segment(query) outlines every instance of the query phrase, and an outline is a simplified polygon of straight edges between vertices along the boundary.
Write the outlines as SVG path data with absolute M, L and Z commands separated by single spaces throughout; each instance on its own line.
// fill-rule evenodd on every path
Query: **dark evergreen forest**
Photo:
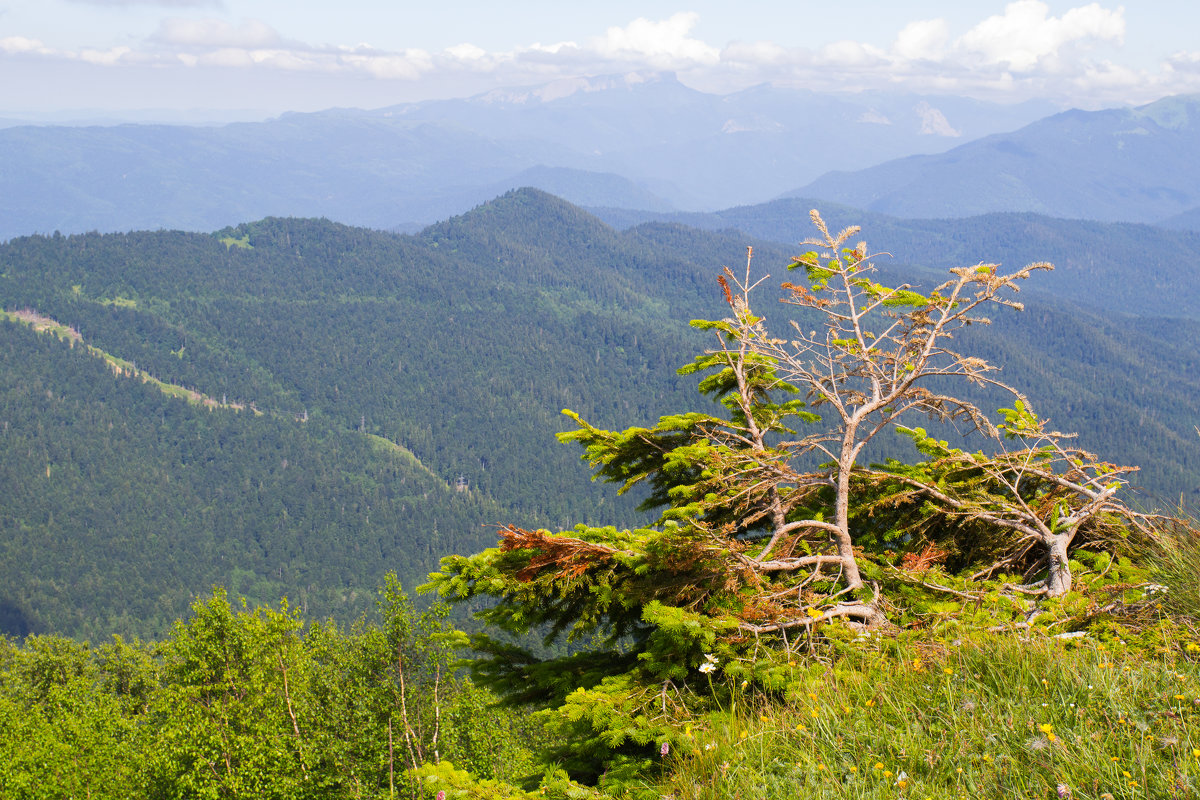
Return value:
M 571 427 L 559 411 L 568 407 L 599 426 L 627 426 L 694 403 L 694 384 L 673 374 L 704 344 L 687 320 L 723 314 L 717 270 L 744 264 L 746 244 L 754 244 L 756 263 L 777 285 L 792 251 L 731 230 L 713 233 L 658 221 L 620 232 L 556 198 L 526 189 L 407 238 L 317 220 L 268 219 L 207 235 L 167 232 L 20 238 L 0 246 L 0 309 L 33 311 L 74 328 L 83 340 L 75 345 L 9 320 L 0 329 L 0 633 L 58 632 L 79 637 L 157 636 L 216 584 L 255 603 L 275 604 L 284 594 L 310 618 L 356 619 L 388 570 L 413 586 L 448 552 L 474 552 L 494 541 L 496 523 L 557 527 L 578 523 L 635 523 L 637 498 L 612 499 L 553 433 Z M 1111 460 L 1140 465 L 1146 504 L 1193 498 L 1200 483 L 1194 399 L 1200 392 L 1199 322 L 1131 306 L 1120 315 L 1035 290 L 1026 308 L 972 334 L 968 349 L 1005 367 L 1007 380 L 1025 390 L 1042 413 Z M 189 404 L 132 375 L 119 375 L 87 345 L 129 363 L 141 374 L 212 397 L 217 405 Z M 976 237 L 951 253 L 971 263 L 992 254 L 987 217 Z M 1128 236 L 1119 226 L 1095 226 L 1094 236 L 1071 246 L 1105 251 L 1105 235 Z M 870 230 L 872 248 L 902 252 Z M 1130 282 L 1153 282 L 1130 263 Z

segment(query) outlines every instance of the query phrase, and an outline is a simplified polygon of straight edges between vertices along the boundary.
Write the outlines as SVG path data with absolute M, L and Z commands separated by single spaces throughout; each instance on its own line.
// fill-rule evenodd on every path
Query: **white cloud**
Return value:
M 80 60 L 97 65 L 110 66 L 117 63 L 125 56 L 132 52 L 131 48 L 124 46 L 119 46 L 104 51 L 89 49 L 85 49 L 79 53 Z
M 881 66 L 887 63 L 886 54 L 881 50 L 870 45 L 848 40 L 844 40 L 829 44 L 823 47 L 820 52 L 822 60 L 831 66 L 852 67 L 859 68 L 869 66 Z
M 0 38 L 0 52 L 7 54 L 21 54 L 30 53 L 48 55 L 54 53 L 39 40 L 16 36 Z
M 736 42 L 730 44 L 721 52 L 720 57 L 722 63 L 727 64 L 755 65 L 766 66 L 788 63 L 794 60 L 796 51 L 784 47 L 775 43 L 766 41 L 752 43 Z
M 463 43 L 446 49 L 446 52 L 458 59 L 465 61 L 478 61 L 483 59 L 488 55 L 487 51 L 475 45 L 467 43 Z
M 249 19 L 237 23 L 215 18 L 168 18 L 142 43 L 107 49 L 103 46 L 73 51 L 52 50 L 34 37 L 0 37 L 0 58 L 60 58 L 103 66 L 122 63 L 183 65 L 201 70 L 209 66 L 265 71 L 363 76 L 379 80 L 456 87 L 460 93 L 482 92 L 497 87 L 529 86 L 592 76 L 674 70 L 686 84 L 710 91 L 731 91 L 764 82 L 823 91 L 893 89 L 934 94 L 947 93 L 1016 100 L 1037 96 L 1094 107 L 1103 103 L 1147 101 L 1168 93 L 1200 90 L 1200 52 L 1176 53 L 1155 70 L 1132 70 L 1118 62 L 1125 31 L 1124 8 L 1092 2 L 1053 16 L 1043 0 L 1015 0 L 998 13 L 956 32 L 945 19 L 914 20 L 900 29 L 887 49 L 853 39 L 797 47 L 776 41 L 730 42 L 719 48 L 694 36 L 698 15 L 681 12 L 660 20 L 639 18 L 589 39 L 531 44 L 496 52 L 465 42 L 434 53 L 416 49 L 385 51 L 366 45 L 318 44 L 289 40 L 264 21 Z M 931 135 L 956 135 L 952 125 L 932 107 L 922 117 L 922 125 Z M 160 7 L 213 5 L 209 0 L 145 0 Z M 114 6 L 134 0 L 74 0 Z
M 593 48 L 599 55 L 619 59 L 646 59 L 653 64 L 674 65 L 685 65 L 689 62 L 704 64 L 717 64 L 720 59 L 720 51 L 711 45 L 688 36 L 698 19 L 698 14 L 681 12 L 661 21 L 654 21 L 643 18 L 636 19 L 624 27 L 610 27 L 604 36 L 594 40 Z
M 892 53 L 904 60 L 938 60 L 943 56 L 950 36 L 948 23 L 943 18 L 911 22 L 900 31 L 892 47 Z
M 151 39 L 164 45 L 188 48 L 243 48 L 268 47 L 280 44 L 281 38 L 277 32 L 265 23 L 258 20 L 247 20 L 238 26 L 216 19 L 199 19 L 171 18 L 162 21 Z
M 421 50 L 410 50 L 403 53 L 373 55 L 360 58 L 342 58 L 342 65 L 364 70 L 374 77 L 384 79 L 415 80 L 434 69 L 433 60 L 428 52 Z
M 1124 9 L 1108 10 L 1095 3 L 1069 10 L 1060 17 L 1049 17 L 1049 7 L 1040 0 L 1017 0 L 1006 7 L 1003 15 L 990 16 L 962 36 L 956 43 L 958 49 L 982 59 L 986 64 L 1003 65 L 1017 72 L 1030 72 L 1046 59 L 1057 57 L 1064 46 L 1098 40 L 1122 44 L 1125 32 Z

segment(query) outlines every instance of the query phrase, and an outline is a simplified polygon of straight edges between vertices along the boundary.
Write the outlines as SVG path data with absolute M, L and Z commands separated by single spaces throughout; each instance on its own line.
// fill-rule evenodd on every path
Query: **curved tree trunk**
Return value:
M 1053 535 L 1046 540 L 1048 573 L 1046 580 L 1046 596 L 1055 597 L 1064 595 L 1072 589 L 1073 577 L 1070 569 L 1067 551 L 1067 547 L 1073 537 L 1067 533 Z

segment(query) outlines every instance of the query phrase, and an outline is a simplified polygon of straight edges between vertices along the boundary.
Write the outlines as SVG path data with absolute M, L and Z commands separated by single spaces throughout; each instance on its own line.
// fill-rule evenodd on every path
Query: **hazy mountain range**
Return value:
M 496 91 L 468 99 L 423 102 L 370 111 L 340 110 L 283 116 L 271 121 L 210 127 L 152 125 L 12 127 L 0 130 L 0 239 L 31 233 L 168 229 L 209 230 L 265 216 L 319 216 L 350 224 L 413 230 L 486 201 L 511 188 L 531 185 L 584 205 L 659 210 L 708 210 L 764 201 L 813 180 L 831 169 L 853 170 L 914 153 L 936 153 L 983 135 L 1016 129 L 1054 110 L 1047 104 L 996 105 L 963 98 L 898 95 L 833 95 L 763 86 L 728 95 L 702 94 L 667 74 L 578 79 L 528 89 Z
M 988 136 L 937 155 L 915 155 L 851 173 L 833 171 L 789 194 L 796 196 L 813 197 L 904 217 L 963 217 L 999 211 L 1030 211 L 1053 216 L 1111 221 L 1191 223 L 1200 200 L 1200 96 L 1170 97 L 1138 108 L 1063 112 L 1009 133 Z

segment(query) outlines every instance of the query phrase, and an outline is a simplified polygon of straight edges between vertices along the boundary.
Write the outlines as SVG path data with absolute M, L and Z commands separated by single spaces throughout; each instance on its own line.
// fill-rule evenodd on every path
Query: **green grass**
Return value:
M 236 238 L 231 235 L 220 238 L 219 241 L 224 244 L 227 248 L 236 247 L 240 249 L 254 249 L 249 240 L 249 234 L 247 233 L 240 238 Z
M 1200 797 L 1200 666 L 1179 656 L 1149 662 L 1129 646 L 1044 639 L 1024 641 L 1008 636 L 936 652 L 905 645 L 868 649 L 850 663 L 795 665 L 794 689 L 779 704 L 729 710 L 711 716 L 690 732 L 691 751 L 678 747 L 665 761 L 660 794 L 678 800 L 720 798 L 1055 798 L 1061 784 L 1077 799 Z

